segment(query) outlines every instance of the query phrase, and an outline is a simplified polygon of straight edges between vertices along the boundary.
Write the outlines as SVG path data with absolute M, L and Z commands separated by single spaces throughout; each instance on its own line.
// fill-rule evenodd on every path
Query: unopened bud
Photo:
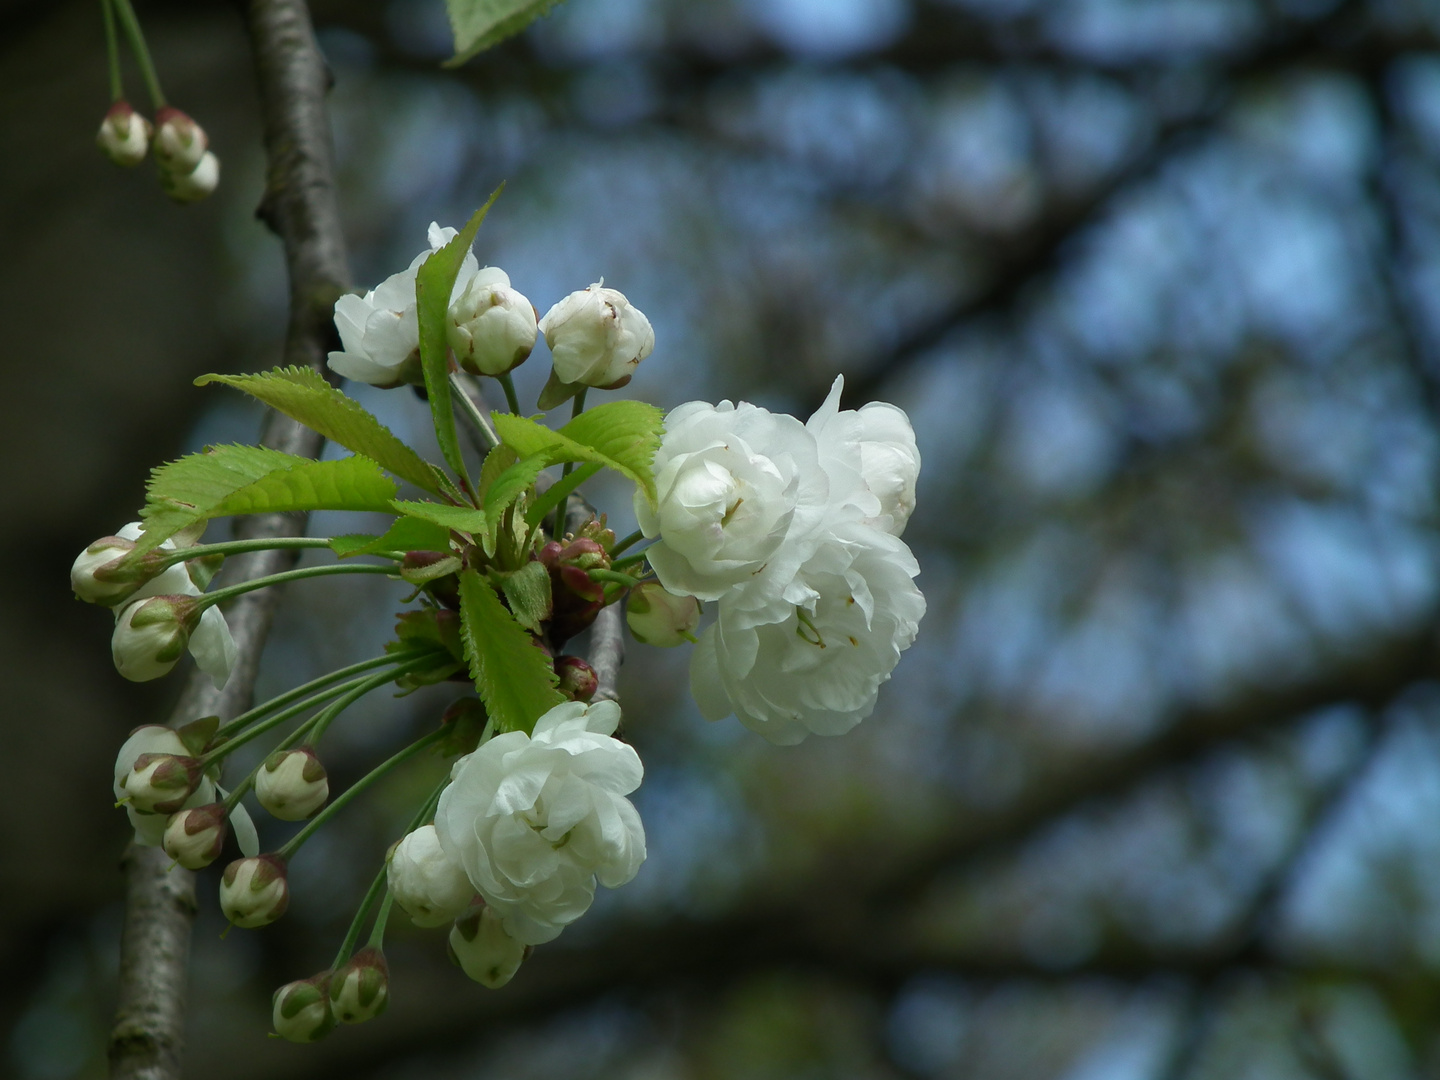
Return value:
M 163 676 L 173 669 L 183 653 L 189 641 L 194 602 L 191 598 L 178 595 L 162 595 L 140 600 L 125 607 L 118 620 L 112 636 L 112 656 L 118 672 L 131 681 L 148 681 Z
M 654 332 L 646 316 L 617 290 L 604 288 L 602 282 L 568 295 L 552 307 L 537 324 L 552 352 L 555 380 L 568 386 L 590 386 L 612 389 L 625 385 L 638 365 L 654 348 Z
M 132 574 L 119 573 L 116 564 L 135 547 L 134 542 L 117 536 L 102 537 L 88 546 L 76 559 L 71 570 L 71 582 L 74 593 L 82 601 L 109 606 L 117 605 L 137 590 L 145 575 L 143 571 Z
M 289 890 L 284 859 L 273 853 L 234 860 L 224 869 L 220 890 L 220 902 L 223 914 L 233 924 L 242 928 L 253 928 L 269 924 L 282 916 L 288 907 Z
M 213 862 L 221 853 L 227 831 L 226 812 L 222 803 L 211 803 L 206 805 L 176 812 L 169 818 L 162 843 L 167 854 L 185 869 L 199 870 Z
M 434 927 L 449 922 L 466 910 L 476 892 L 462 866 L 442 849 L 434 825 L 426 825 L 407 834 L 395 847 L 389 858 L 387 873 L 389 889 L 394 899 L 410 916 L 417 926 Z
M 289 1041 L 297 1043 L 315 1042 L 327 1035 L 335 1026 L 335 1019 L 330 1005 L 329 988 L 332 972 L 327 970 L 309 978 L 288 983 L 276 990 L 272 998 L 272 1023 L 277 1034 Z
M 559 678 L 557 689 L 569 699 L 588 703 L 598 688 L 598 678 L 592 666 L 580 657 L 565 655 L 554 659 L 554 668 Z
M 508 275 L 496 267 L 481 268 L 470 280 L 461 295 L 450 305 L 446 336 L 460 366 L 472 374 L 494 376 L 503 375 L 518 366 L 530 355 L 538 334 L 536 312 L 530 301 L 511 287 Z
M 471 979 L 491 989 L 503 987 L 512 979 L 521 964 L 531 951 L 530 947 L 517 941 L 506 932 L 502 920 L 491 907 L 482 902 L 472 907 L 464 916 L 456 921 L 449 935 L 449 951 L 451 957 Z
M 661 647 L 672 647 L 696 640 L 694 633 L 701 618 L 701 604 L 696 598 L 671 593 L 657 582 L 648 582 L 632 588 L 627 602 L 626 617 L 631 634 L 641 643 Z
M 359 951 L 330 978 L 329 993 L 332 1012 L 338 1021 L 349 1024 L 360 1023 L 380 1015 L 388 1004 L 388 967 L 383 954 L 377 947 L 366 947 Z
M 168 814 L 177 811 L 196 789 L 202 777 L 202 764 L 197 758 L 165 753 L 141 753 L 135 760 L 131 770 L 121 781 L 124 797 L 136 811 Z
M 329 791 L 326 771 L 311 748 L 301 747 L 276 752 L 266 760 L 256 776 L 255 789 L 257 799 L 268 812 L 281 820 L 296 821 L 308 818 L 327 801 Z
M 166 107 L 157 111 L 154 151 L 157 162 L 165 171 L 179 175 L 191 173 L 201 162 L 208 148 L 208 138 L 202 127 L 187 114 L 177 109 Z
M 134 166 L 144 159 L 149 145 L 152 128 L 148 120 L 139 114 L 125 101 L 118 101 L 108 110 L 97 135 L 97 145 L 116 164 L 127 167 Z
M 192 171 L 184 173 L 161 170 L 162 188 L 173 201 L 181 203 L 197 202 L 209 196 L 218 186 L 220 168 L 218 159 L 212 152 L 206 151 Z

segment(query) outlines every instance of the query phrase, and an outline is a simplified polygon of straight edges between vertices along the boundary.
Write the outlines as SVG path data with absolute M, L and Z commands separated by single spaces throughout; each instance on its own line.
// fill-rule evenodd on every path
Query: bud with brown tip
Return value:
M 124 798 L 136 811 L 168 814 L 177 812 L 199 785 L 204 770 L 199 759 L 175 754 L 150 752 L 138 754 L 130 771 L 120 782 Z
M 297 1043 L 310 1043 L 320 1040 L 333 1029 L 336 1021 L 330 1005 L 329 988 L 332 972 L 327 970 L 309 978 L 288 983 L 276 990 L 272 998 L 272 1021 L 276 1034 L 289 1041 Z
M 278 751 L 268 757 L 256 776 L 255 789 L 257 799 L 268 812 L 281 820 L 296 821 L 308 818 L 328 800 L 328 775 L 311 747 L 300 747 Z
M 157 162 L 163 170 L 179 175 L 190 173 L 200 164 L 208 149 L 208 137 L 201 126 L 183 111 L 170 107 L 165 107 L 156 112 L 155 125 L 154 151 Z
M 233 924 L 242 928 L 253 928 L 269 924 L 282 916 L 288 907 L 289 897 L 286 862 L 274 852 L 232 861 L 224 870 L 220 890 L 220 902 L 223 914 Z
M 166 827 L 162 843 L 165 851 L 181 866 L 190 870 L 199 870 L 213 862 L 221 852 L 227 831 L 226 811 L 224 805 L 217 802 L 186 810 L 180 810 L 172 814 Z
M 598 688 L 598 677 L 592 666 L 580 657 L 563 655 L 554 659 L 554 668 L 559 679 L 557 689 L 569 699 L 589 703 Z
M 149 121 L 135 111 L 127 102 L 122 100 L 113 104 L 104 117 L 97 136 L 97 145 L 115 164 L 127 167 L 134 166 L 145 158 L 149 145 L 152 129 Z
M 370 946 L 360 950 L 330 978 L 329 991 L 331 1009 L 338 1021 L 349 1024 L 360 1023 L 380 1015 L 388 1005 L 388 965 L 380 949 Z

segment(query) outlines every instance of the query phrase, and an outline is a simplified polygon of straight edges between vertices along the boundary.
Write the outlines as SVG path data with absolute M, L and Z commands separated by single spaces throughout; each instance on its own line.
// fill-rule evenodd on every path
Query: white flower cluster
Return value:
M 515 954 L 501 967 L 512 974 L 521 947 L 550 941 L 591 906 L 597 882 L 613 889 L 633 879 L 646 855 L 645 834 L 637 812 L 626 796 L 638 788 L 644 771 L 635 749 L 613 737 L 620 720 L 620 707 L 612 701 L 568 702 L 551 709 L 536 722 L 533 733 L 511 732 L 495 736 L 455 764 L 450 783 L 440 798 L 434 824 L 409 833 L 391 854 L 388 880 L 394 898 L 420 926 L 438 926 L 464 914 L 478 892 L 490 915 L 451 937 L 452 947 L 466 970 L 494 972 L 499 950 Z M 500 985 L 492 975 L 475 976 L 488 985 Z M 491 925 L 497 917 L 503 936 Z
M 130 522 L 114 536 L 97 540 L 77 557 L 71 571 L 72 587 L 79 599 L 111 607 L 117 621 L 112 640 L 112 654 L 119 674 L 133 681 L 148 681 L 168 674 L 188 646 L 199 667 L 213 679 L 218 689 L 225 686 L 236 657 L 236 647 L 223 613 L 216 607 L 208 607 L 195 618 L 185 610 L 184 599 L 198 597 L 204 592 L 192 576 L 190 563 L 175 563 L 136 587 L 132 579 L 118 579 L 107 572 L 134 547 L 144 528 L 140 522 Z M 159 546 L 161 551 L 176 551 L 176 541 L 169 539 Z
M 450 296 L 446 339 L 460 366 L 471 374 L 500 377 L 527 359 L 541 333 L 552 351 L 555 379 L 566 386 L 614 389 L 628 382 L 634 369 L 653 349 L 654 334 L 648 319 L 621 294 L 598 283 L 564 297 L 541 318 L 530 300 L 512 287 L 507 273 L 496 267 L 480 267 L 473 253 L 466 253 Z M 335 322 L 344 349 L 328 354 L 330 369 L 350 379 L 388 388 L 423 382 L 420 366 L 416 287 L 417 273 L 425 260 L 457 235 L 457 230 L 431 222 L 428 232 L 429 247 L 416 256 L 405 271 L 395 274 L 364 295 L 346 294 L 335 304 Z
M 745 403 L 686 403 L 670 413 L 654 465 L 659 501 L 652 509 L 638 493 L 634 505 L 644 535 L 659 540 L 647 550 L 650 563 L 667 591 L 718 603 L 718 616 L 700 637 L 691 665 L 692 691 L 705 717 L 715 720 L 731 714 L 776 744 L 795 744 L 810 734 L 844 733 L 872 713 L 880 687 L 914 639 L 926 605 L 913 580 L 920 568 L 900 537 L 913 509 L 920 457 L 908 417 L 892 404 L 872 403 L 859 410 L 839 410 L 843 379 L 837 378 L 828 398 L 807 423 Z

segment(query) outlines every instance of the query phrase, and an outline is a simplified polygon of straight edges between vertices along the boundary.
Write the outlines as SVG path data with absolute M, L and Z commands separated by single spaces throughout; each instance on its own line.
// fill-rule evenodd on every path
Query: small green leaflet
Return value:
M 536 19 L 547 12 L 559 0 L 445 0 L 455 41 L 455 55 L 443 65 L 449 67 L 458 66 L 474 56 L 522 30 Z
M 552 594 L 550 574 L 544 565 L 537 561 L 532 561 L 504 578 L 503 589 L 507 602 L 517 621 L 525 628 L 537 634 L 541 632 L 541 623 L 550 617 L 552 610 Z
M 129 557 L 138 558 L 187 526 L 216 517 L 239 514 L 327 509 L 390 512 L 397 486 L 372 459 L 357 455 L 333 461 L 316 461 L 257 446 L 216 446 L 154 469 L 147 487 L 147 505 L 140 511 L 146 529 Z
M 550 464 L 547 455 L 542 454 L 524 458 L 502 472 L 486 490 L 483 502 L 486 516 L 493 522 L 498 522 L 503 512 L 534 484 L 540 473 Z
M 462 636 L 472 678 L 488 713 L 500 731 L 532 731 L 537 718 L 566 699 L 555 689 L 558 682 L 552 662 L 500 601 L 495 591 L 476 571 L 467 569 L 460 573 Z
M 397 476 L 427 491 L 440 491 L 437 470 L 355 401 L 330 385 L 322 376 L 309 368 L 289 367 L 262 373 L 233 376 L 210 374 L 195 380 L 197 387 L 218 382 L 249 394 L 338 444 L 374 460 Z
M 444 552 L 449 550 L 450 529 L 416 517 L 402 516 L 381 536 L 357 535 L 337 537 L 332 540 L 331 547 L 340 558 L 383 552 L 433 551 Z
M 546 454 L 551 464 L 567 461 L 589 461 L 614 469 L 634 481 L 653 504 L 656 498 L 652 462 L 663 432 L 663 416 L 658 408 L 639 401 L 612 401 L 587 411 L 556 432 L 535 421 L 510 414 L 493 413 L 492 417 L 502 441 L 524 457 Z
M 474 535 L 485 532 L 487 520 L 484 512 L 471 507 L 452 506 L 439 503 L 396 500 L 391 504 L 390 511 L 429 522 L 446 529 L 454 529 Z
M 438 443 L 445 459 L 457 476 L 465 477 L 465 470 L 459 447 L 452 407 L 447 336 L 448 311 L 451 294 L 465 256 L 469 252 L 479 228 L 490 207 L 503 189 L 503 183 L 475 213 L 456 237 L 443 247 L 429 256 L 418 270 L 416 280 L 420 354 L 423 374 Z

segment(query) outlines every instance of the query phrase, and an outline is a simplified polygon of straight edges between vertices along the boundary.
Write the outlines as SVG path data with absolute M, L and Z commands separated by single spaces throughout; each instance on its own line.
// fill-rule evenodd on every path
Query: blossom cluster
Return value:
M 200 125 L 184 112 L 170 107 L 159 108 L 153 125 L 127 102 L 120 99 L 107 111 L 97 134 L 97 145 L 114 163 L 127 167 L 138 165 L 152 147 L 162 188 L 172 200 L 182 203 L 196 202 L 210 195 L 218 187 L 220 169 L 219 160 L 209 148 L 208 136 Z
M 646 554 L 660 582 L 670 593 L 718 603 L 718 616 L 700 637 L 691 662 L 691 691 L 707 719 L 733 715 L 776 744 L 794 744 L 812 733 L 830 735 L 846 732 L 874 710 L 877 694 L 916 635 L 926 602 L 913 581 L 920 568 L 900 538 L 914 506 L 920 458 L 912 427 L 902 409 L 877 401 L 857 410 L 840 410 L 843 376 L 807 423 L 748 404 L 689 402 L 672 411 L 654 464 L 659 500 L 653 508 L 637 494 L 634 508 L 645 536 L 658 538 Z

